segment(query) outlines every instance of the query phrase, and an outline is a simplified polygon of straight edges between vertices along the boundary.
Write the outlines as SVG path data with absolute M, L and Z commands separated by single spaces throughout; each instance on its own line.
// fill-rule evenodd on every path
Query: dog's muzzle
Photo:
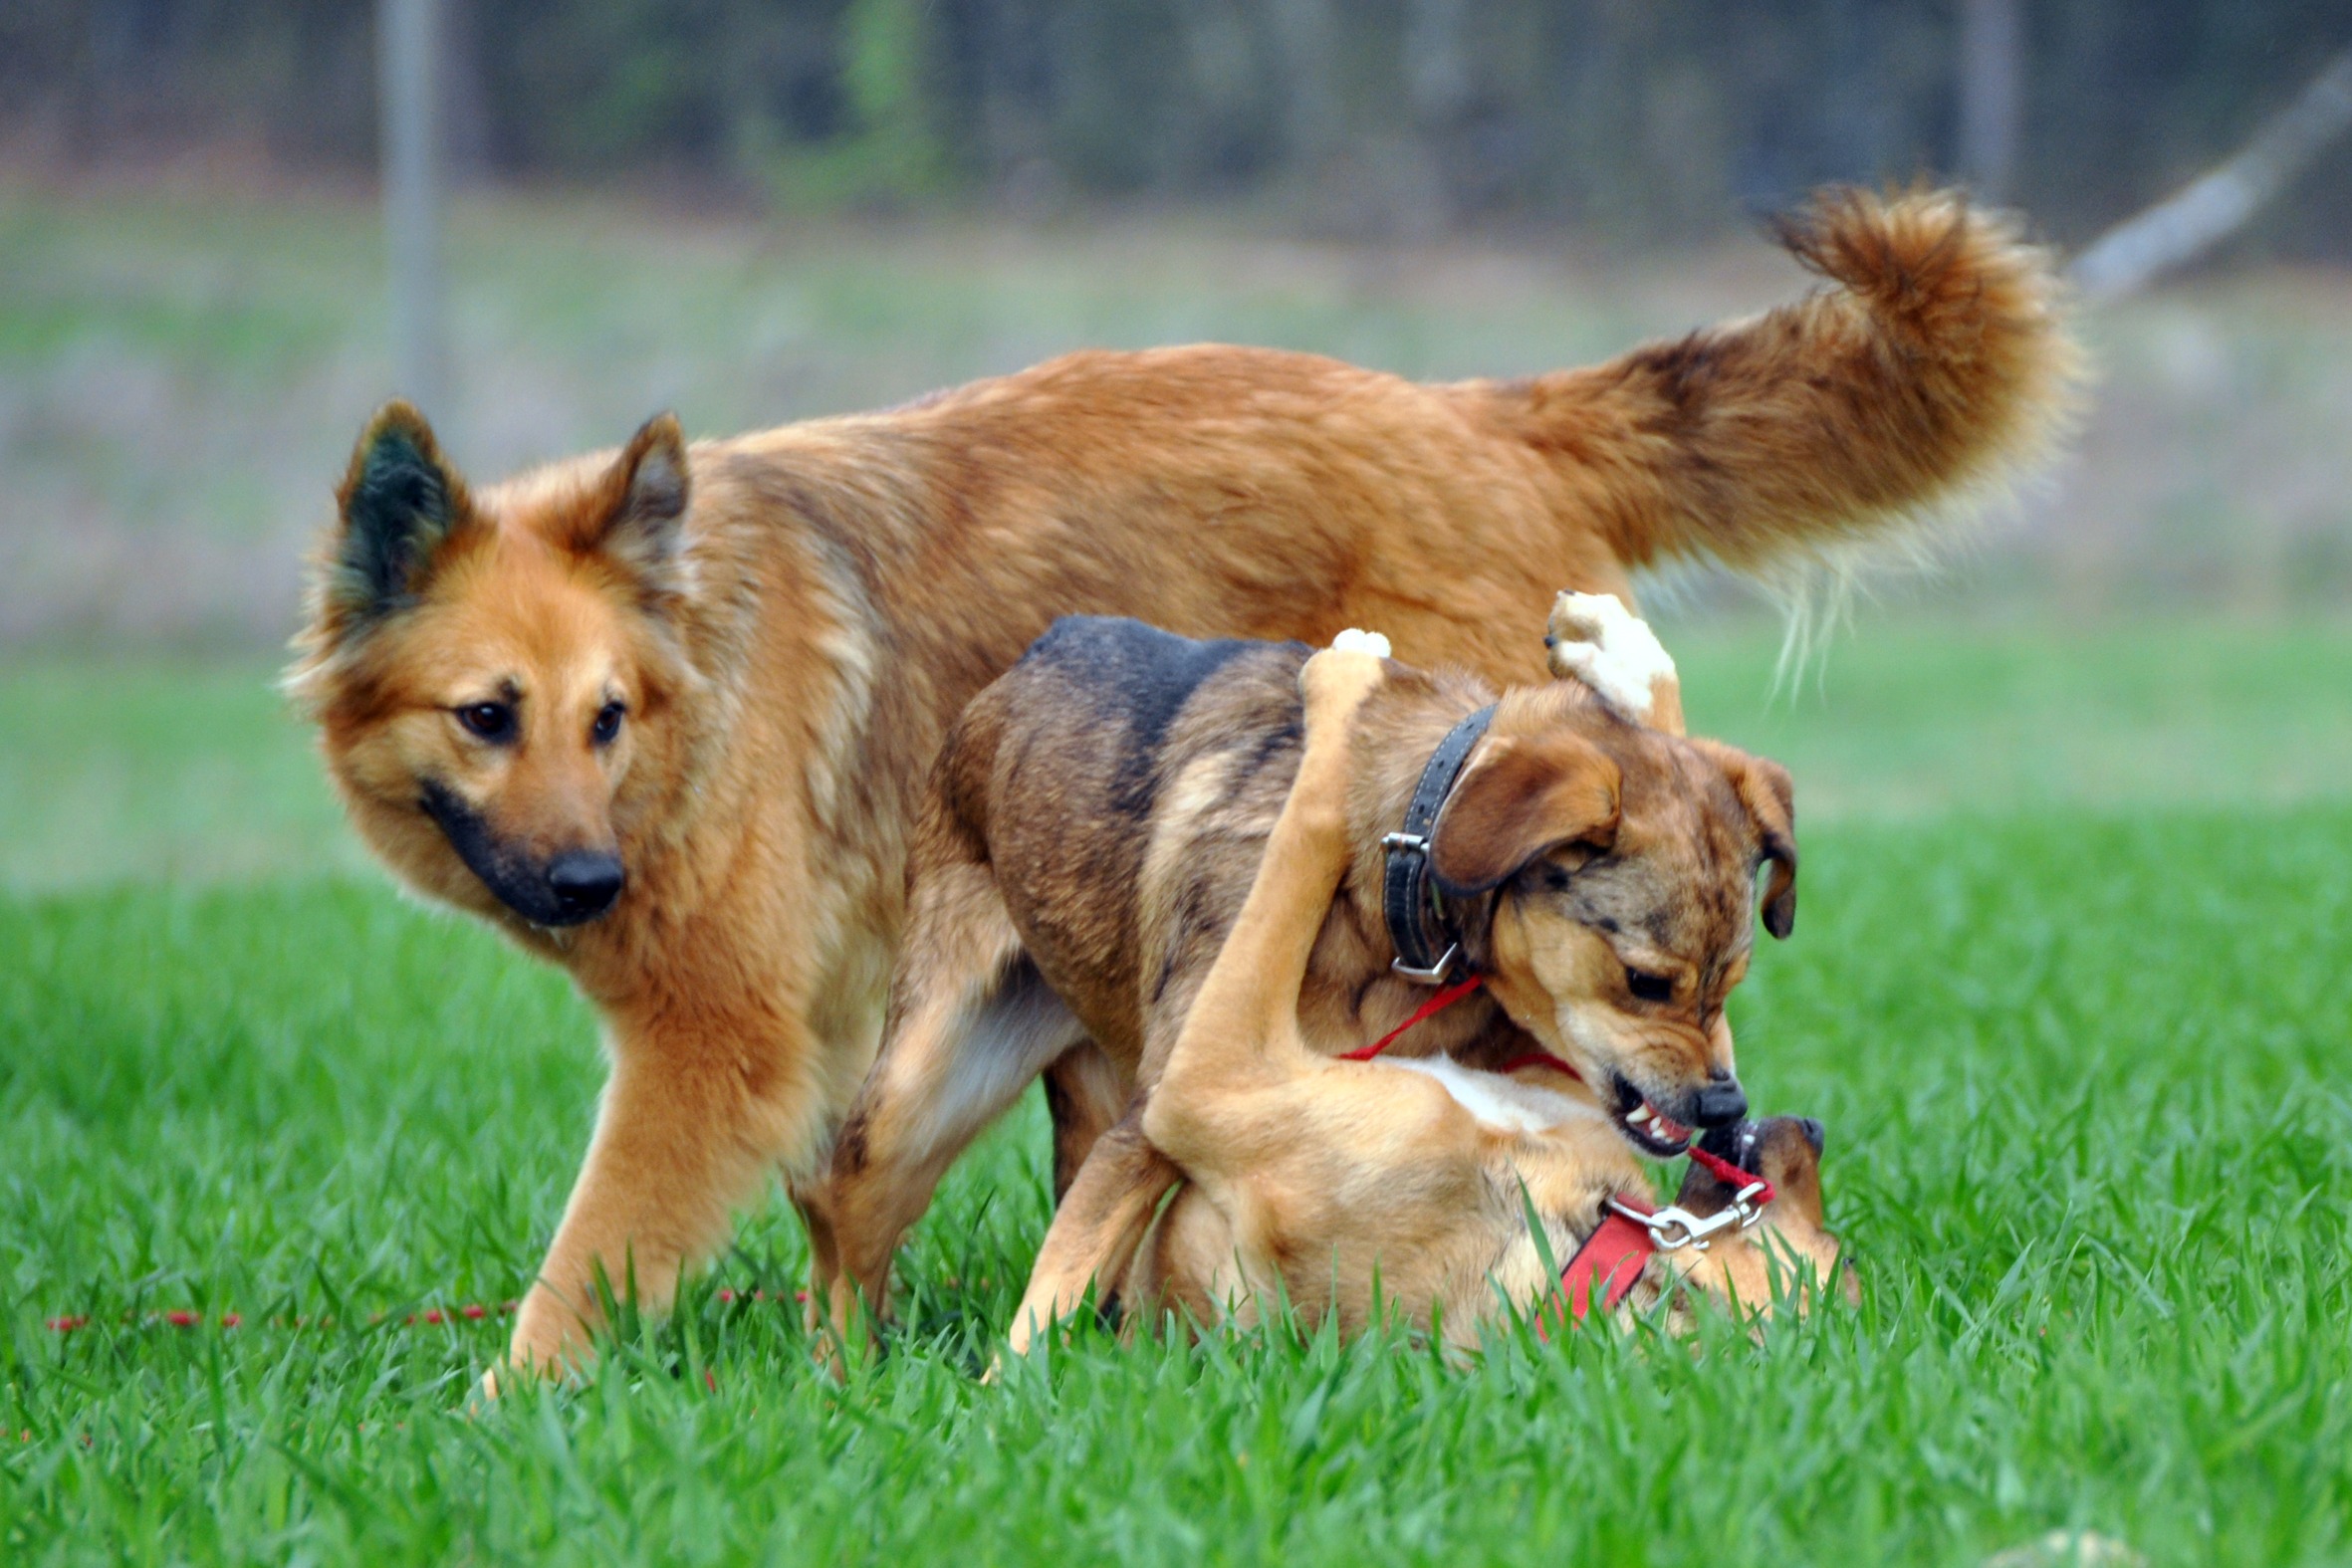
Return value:
M 566 923 L 588 920 L 605 912 L 625 885 L 625 871 L 618 855 L 605 851 L 574 850 L 556 856 L 547 867 L 546 880 Z

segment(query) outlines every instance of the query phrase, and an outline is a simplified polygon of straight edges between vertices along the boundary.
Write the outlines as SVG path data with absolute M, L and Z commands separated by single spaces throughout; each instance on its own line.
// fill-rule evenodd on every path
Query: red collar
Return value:
M 1591 1310 L 1596 1293 L 1603 1311 L 1615 1309 L 1640 1277 L 1657 1246 L 1652 1230 L 1614 1207 L 1605 1207 L 1600 1225 L 1591 1232 L 1561 1271 L 1560 1283 L 1570 1322 L 1581 1323 Z M 1620 1195 L 1616 1204 L 1645 1213 L 1655 1213 L 1651 1205 Z M 1537 1318 L 1538 1337 L 1545 1337 L 1541 1316 Z
M 1703 1232 L 1706 1223 L 1677 1207 L 1662 1212 L 1642 1198 L 1620 1195 L 1604 1204 L 1602 1220 L 1560 1273 L 1561 1288 L 1570 1321 L 1578 1324 L 1591 1312 L 1597 1294 L 1602 1311 L 1615 1309 L 1638 1280 L 1653 1253 L 1692 1244 L 1704 1248 L 1714 1230 L 1748 1227 L 1776 1196 L 1770 1183 L 1694 1144 L 1687 1152 L 1691 1159 L 1738 1194 L 1733 1208 L 1707 1218 L 1718 1223 Z M 1538 1336 L 1544 1335 L 1541 1317 L 1537 1317 Z

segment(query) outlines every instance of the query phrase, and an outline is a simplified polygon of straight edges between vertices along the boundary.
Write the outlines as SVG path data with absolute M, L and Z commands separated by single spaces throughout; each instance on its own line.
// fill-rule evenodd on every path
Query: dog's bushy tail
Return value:
M 1778 225 L 1783 244 L 1833 286 L 1760 317 L 1639 348 L 1602 365 L 1481 388 L 1501 401 L 1499 414 L 1562 467 L 1629 567 L 1685 559 L 1712 560 L 1792 589 L 1823 564 L 1842 570 L 1861 548 L 1921 543 L 1924 525 L 2005 485 L 2051 449 L 2072 409 L 2080 359 L 2061 311 L 2061 286 L 2045 252 L 2021 242 L 2010 223 L 1946 190 L 1887 197 L 1837 188 Z

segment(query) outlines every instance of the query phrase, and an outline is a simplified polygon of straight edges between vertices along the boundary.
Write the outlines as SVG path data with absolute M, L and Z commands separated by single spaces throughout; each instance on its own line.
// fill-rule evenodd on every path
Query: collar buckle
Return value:
M 1400 977 L 1421 985 L 1444 986 L 1462 958 L 1460 935 L 1430 876 L 1431 834 L 1454 785 L 1495 715 L 1492 704 L 1462 718 L 1448 732 L 1425 763 L 1400 830 L 1384 834 L 1383 919 L 1396 956 L 1391 969 Z
M 1451 943 L 1435 964 L 1425 969 L 1412 967 L 1401 957 L 1392 960 L 1392 972 L 1400 977 L 1425 986 L 1439 986 L 1445 984 L 1453 967 L 1460 955 L 1460 945 Z
M 1442 955 L 1433 964 L 1418 967 L 1402 956 L 1392 959 L 1391 971 L 1400 977 L 1425 986 L 1440 986 L 1446 983 L 1461 953 L 1459 941 L 1449 941 Z M 1386 833 L 1380 843 L 1389 854 L 1419 856 L 1425 868 L 1431 842 L 1426 834 L 1403 831 Z M 1436 896 L 1433 888 L 1429 895 L 1434 905 Z

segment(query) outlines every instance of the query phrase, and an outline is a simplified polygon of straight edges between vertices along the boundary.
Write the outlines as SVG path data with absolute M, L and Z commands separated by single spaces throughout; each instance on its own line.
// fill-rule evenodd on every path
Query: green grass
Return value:
M 782 1206 L 762 1208 L 669 1323 L 631 1325 L 592 1381 L 476 1412 L 465 1396 L 503 1343 L 499 1320 L 422 1322 L 426 1309 L 519 1296 L 562 1203 L 599 1082 L 592 1019 L 562 982 L 476 931 L 340 872 L 325 793 L 259 678 L 44 666 L 0 676 L 0 723 L 41 745 L 1 749 L 0 1094 L 0 1561 L 1286 1561 L 1971 1564 L 2057 1526 L 2111 1533 L 2157 1564 L 2352 1562 L 2352 1198 L 2343 954 L 2352 950 L 2352 804 L 2339 785 L 2352 636 L 2323 626 L 2260 635 L 2214 626 L 1973 634 L 1876 624 L 1833 656 L 1826 690 L 1765 709 L 1755 641 L 1678 636 L 1702 723 L 1777 751 L 1846 801 L 1807 817 L 1797 937 L 1764 951 L 1736 1008 L 1747 1078 L 1761 1105 L 1827 1119 L 1829 1210 L 1863 1269 L 1865 1303 L 1749 1341 L 1714 1324 L 1697 1355 L 1642 1334 L 1501 1341 L 1476 1365 L 1449 1367 L 1412 1342 L 1259 1338 L 1123 1348 L 1095 1336 L 991 1388 L 977 1383 L 1046 1222 L 1044 1123 L 1033 1100 L 954 1173 L 906 1257 L 909 1323 L 881 1364 L 840 1389 L 812 1371 L 794 1307 L 748 1295 L 798 1284 L 803 1246 Z M 173 780 L 217 781 L 172 822 Z M 156 863 L 212 881 L 129 881 Z M 170 1328 L 172 1309 L 240 1327 Z M 250 846 L 208 863 L 206 839 Z
M 263 664 L 178 668 L 158 664 L 113 665 L 54 660 L 0 664 L 0 734 L 12 738 L 0 755 L 0 887 L 45 888 L 135 880 L 218 880 L 362 869 L 365 857 L 347 831 L 304 730 Z
M 1808 842 L 1801 936 L 1765 960 L 1740 1010 L 1750 1079 L 1765 1102 L 1828 1117 L 1832 1214 L 1864 1263 L 1866 1305 L 1747 1346 L 1717 1334 L 1701 1359 L 1649 1343 L 1508 1344 L 1477 1368 L 1449 1371 L 1409 1345 L 1214 1344 L 1195 1350 L 1089 1343 L 995 1390 L 972 1382 L 1045 1221 L 1035 1113 L 959 1170 L 910 1255 L 915 1327 L 878 1371 L 838 1393 L 810 1371 L 790 1309 L 700 1292 L 587 1388 L 466 1416 L 464 1392 L 500 1344 L 496 1322 L 402 1326 L 406 1312 L 518 1295 L 560 1201 L 595 1084 L 588 1020 L 559 985 L 469 930 L 347 886 L 25 901 L 0 913 L 0 947 L 20 956 L 6 1006 L 0 1426 L 24 1434 L 0 1464 L 6 1555 L 22 1563 L 154 1550 L 172 1559 L 1028 1559 L 1040 1553 L 1340 1560 L 1368 1544 L 1444 1560 L 1964 1562 L 2056 1523 L 2118 1532 L 2159 1561 L 2339 1561 L 2352 1525 L 2347 1199 L 2339 959 L 2352 939 L 2352 811 L 2282 813 L 2253 835 L 2236 816 L 1847 827 Z M 754 1218 L 716 1279 L 741 1288 L 796 1279 L 799 1239 L 774 1211 Z M 237 1330 L 138 1326 L 162 1308 L 244 1314 Z M 61 1337 L 41 1320 L 70 1311 L 93 1325 Z
M 2352 717 L 2340 695 L 2352 689 L 2352 625 L 2341 621 L 2218 621 L 2185 618 L 2061 627 L 2037 620 L 1987 625 L 1875 607 L 1800 675 L 1775 686 L 1770 649 L 1757 631 L 1660 622 L 1682 668 L 1691 727 L 1781 760 L 1796 775 L 1800 819 L 2011 811 L 2068 803 L 2110 808 L 2200 805 L 2258 806 L 2352 793 Z

